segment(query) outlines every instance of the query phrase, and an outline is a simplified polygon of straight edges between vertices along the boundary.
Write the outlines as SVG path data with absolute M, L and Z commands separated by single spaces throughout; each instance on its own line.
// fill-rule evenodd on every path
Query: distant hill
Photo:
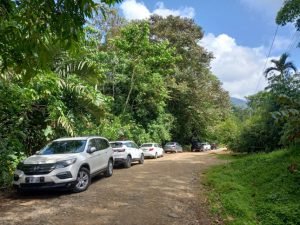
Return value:
M 235 106 L 241 107 L 242 108 L 246 108 L 247 106 L 247 101 L 245 100 L 233 97 L 231 97 L 231 103 Z

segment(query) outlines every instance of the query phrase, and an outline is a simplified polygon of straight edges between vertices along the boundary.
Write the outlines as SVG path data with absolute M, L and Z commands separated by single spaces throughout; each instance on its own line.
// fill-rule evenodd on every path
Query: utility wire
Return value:
M 270 55 L 273 48 L 274 43 L 278 32 L 279 26 L 280 25 L 277 25 L 274 35 L 270 48 L 268 53 L 264 67 L 262 73 L 262 75 L 264 75 L 264 72 L 266 68 L 267 64 L 269 60 Z M 257 92 L 259 86 L 262 78 L 263 76 L 260 76 L 259 80 L 256 87 L 255 92 Z
M 294 41 L 297 35 L 297 30 L 295 30 L 293 35 L 292 36 L 290 43 L 286 49 L 285 52 L 289 53 L 291 49 L 294 44 Z
M 289 46 L 286 50 L 287 53 L 291 53 L 290 52 L 293 48 L 297 47 L 297 43 L 298 43 L 300 37 L 300 33 L 296 30 L 294 33 L 293 37 Z

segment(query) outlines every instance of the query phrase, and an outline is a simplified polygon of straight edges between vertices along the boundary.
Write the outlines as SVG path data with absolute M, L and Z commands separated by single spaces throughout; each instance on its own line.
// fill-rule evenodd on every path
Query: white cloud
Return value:
M 212 34 L 207 34 L 199 44 L 205 47 L 209 51 L 213 53 L 215 58 L 213 59 L 211 64 L 213 73 L 223 82 L 223 87 L 228 90 L 231 96 L 242 98 L 253 94 L 262 89 L 266 86 L 266 81 L 263 75 L 263 71 L 266 60 L 266 49 L 262 46 L 254 48 L 238 45 L 235 39 L 225 34 L 223 34 L 216 36 Z
M 123 13 L 125 18 L 129 20 L 134 20 L 138 19 L 138 20 L 142 19 L 149 18 L 151 14 L 150 12 L 144 4 L 136 2 L 136 0 L 126 0 L 120 5 L 120 9 L 121 9 Z
M 163 2 L 158 2 L 156 5 L 157 7 L 153 12 L 152 14 L 156 14 L 161 16 L 166 17 L 170 15 L 184 17 L 188 18 L 192 18 L 195 16 L 195 12 L 194 8 L 190 7 L 186 7 L 175 10 L 176 9 L 169 9 L 165 8 L 165 7 Z
M 178 9 L 170 9 L 166 8 L 163 2 L 159 2 L 157 3 L 155 8 L 152 12 L 147 8 L 143 2 L 139 2 L 136 0 L 125 0 L 120 6 L 125 18 L 128 20 L 145 19 L 149 18 L 151 15 L 156 14 L 161 16 L 166 17 L 170 15 L 183 17 L 192 18 L 195 16 L 195 12 L 194 8 L 190 7 L 182 7 Z

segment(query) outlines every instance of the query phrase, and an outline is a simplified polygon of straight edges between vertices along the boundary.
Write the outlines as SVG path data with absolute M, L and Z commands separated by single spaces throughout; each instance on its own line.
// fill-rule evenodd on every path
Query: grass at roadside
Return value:
M 224 220 L 225 224 L 236 225 L 253 225 L 257 224 L 266 225 L 293 225 L 300 224 L 300 148 L 295 147 L 287 150 L 280 150 L 270 153 L 259 154 L 244 156 L 226 156 L 225 159 L 232 161 L 224 165 L 218 166 L 208 171 L 207 176 L 207 182 L 210 190 L 209 197 L 213 213 L 219 214 Z

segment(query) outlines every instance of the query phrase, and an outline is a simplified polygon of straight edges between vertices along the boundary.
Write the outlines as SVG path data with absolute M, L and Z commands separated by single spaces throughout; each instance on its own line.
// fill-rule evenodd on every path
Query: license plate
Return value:
M 26 179 L 26 183 L 40 183 L 41 181 L 41 177 L 27 177 Z

